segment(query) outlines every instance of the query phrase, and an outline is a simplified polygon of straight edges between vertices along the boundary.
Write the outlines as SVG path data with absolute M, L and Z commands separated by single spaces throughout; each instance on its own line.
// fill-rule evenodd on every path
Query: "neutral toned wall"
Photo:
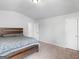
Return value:
M 64 21 L 62 17 L 57 17 L 55 18 L 51 18 L 43 20 L 40 21 L 40 40 L 51 44 L 54 44 L 62 46 L 65 44 L 65 34 L 64 36 L 65 32 L 65 19 Z
M 43 19 L 37 22 L 41 23 L 40 24 L 40 41 L 46 42 L 50 44 L 54 44 L 59 46 L 67 48 L 67 45 L 66 47 L 68 40 L 66 38 L 66 25 L 65 27 L 66 23 L 66 19 L 74 19 L 72 18 L 76 19 L 79 19 L 79 12 L 75 13 L 74 13 L 66 15 L 59 16 L 46 19 Z
M 20 28 L 20 27 L 24 29 L 24 35 L 26 35 L 27 37 L 28 33 L 28 23 L 34 23 L 34 20 L 33 20 L 28 17 L 16 12 L 12 11 L 0 11 L 0 27 L 15 27 L 13 28 L 17 27 Z

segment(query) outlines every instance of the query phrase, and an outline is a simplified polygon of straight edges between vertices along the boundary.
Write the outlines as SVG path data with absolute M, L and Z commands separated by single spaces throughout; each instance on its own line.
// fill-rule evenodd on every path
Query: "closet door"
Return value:
M 79 52 L 79 19 L 77 19 L 77 24 L 78 22 L 77 27 L 78 27 L 77 30 L 78 34 L 77 32 L 78 36 L 77 41 L 77 47 Z
M 71 18 L 73 19 L 66 19 L 66 29 L 65 27 L 66 31 L 66 47 L 68 48 L 77 50 L 78 49 L 77 46 L 77 19 Z

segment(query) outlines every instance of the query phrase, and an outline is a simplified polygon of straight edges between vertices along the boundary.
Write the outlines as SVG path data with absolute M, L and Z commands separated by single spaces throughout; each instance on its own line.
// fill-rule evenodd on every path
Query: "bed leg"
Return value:
M 36 51 L 37 52 L 39 52 L 39 46 L 37 46 Z

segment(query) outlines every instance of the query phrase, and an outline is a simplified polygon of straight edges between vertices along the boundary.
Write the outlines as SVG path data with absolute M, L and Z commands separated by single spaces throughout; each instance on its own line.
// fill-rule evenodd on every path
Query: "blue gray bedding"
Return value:
M 3 37 L 5 38 L 0 37 L 0 55 L 7 52 L 12 50 L 15 49 L 25 46 L 31 44 L 39 42 L 34 38 L 28 37 Z

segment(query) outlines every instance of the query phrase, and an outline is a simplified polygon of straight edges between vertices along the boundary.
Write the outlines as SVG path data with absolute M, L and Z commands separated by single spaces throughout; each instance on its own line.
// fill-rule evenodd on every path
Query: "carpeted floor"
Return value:
M 26 59 L 79 59 L 79 52 L 77 51 L 76 51 L 69 49 L 62 48 L 57 46 L 48 44 L 41 42 L 40 45 L 39 52 L 32 54 L 27 57 L 23 58 Z

